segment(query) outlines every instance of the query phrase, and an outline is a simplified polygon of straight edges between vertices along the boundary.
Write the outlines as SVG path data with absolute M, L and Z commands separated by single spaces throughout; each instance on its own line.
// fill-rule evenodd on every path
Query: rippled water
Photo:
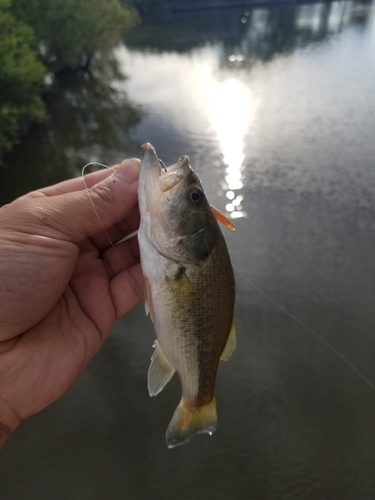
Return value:
M 128 79 L 114 82 L 118 90 L 126 92 L 127 98 L 111 108 L 112 121 L 102 110 L 95 114 L 99 130 L 110 130 L 110 140 L 99 140 L 106 134 L 88 134 L 92 120 L 81 120 L 82 140 L 74 142 L 57 125 L 53 147 L 35 150 L 32 135 L 9 157 L 0 173 L 2 199 L 60 176 L 69 176 L 90 159 L 111 163 L 138 152 L 141 142 L 151 141 L 166 164 L 187 153 L 212 202 L 234 218 L 238 231 L 225 233 L 236 272 L 238 348 L 229 362 L 220 366 L 217 387 L 219 430 L 213 437 L 196 437 L 189 445 L 170 451 L 165 448 L 164 433 L 179 398 L 179 384 L 175 378 L 155 400 L 147 397 L 146 377 L 154 334 L 142 304 L 117 324 L 101 352 L 64 398 L 18 428 L 0 455 L 0 498 L 76 499 L 128 498 L 199 499 L 373 499 L 375 495 L 375 262 L 375 172 L 375 17 L 372 3 L 338 2 L 175 15 L 174 20 L 141 26 L 115 53 Z M 23 151 L 28 152 L 29 171 L 24 168 Z M 25 171 L 28 183 L 18 182 Z

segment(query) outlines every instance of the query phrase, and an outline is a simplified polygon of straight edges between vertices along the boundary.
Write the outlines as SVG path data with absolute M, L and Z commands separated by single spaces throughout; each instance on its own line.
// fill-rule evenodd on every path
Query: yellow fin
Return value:
M 169 448 L 172 448 L 183 444 L 190 440 L 196 433 L 207 433 L 211 435 L 216 429 L 217 423 L 216 401 L 214 397 L 209 404 L 200 407 L 192 408 L 186 408 L 181 400 L 180 403 L 176 410 L 168 427 L 166 435 L 166 441 Z
M 172 377 L 175 371 L 170 365 L 160 346 L 159 342 L 155 340 L 154 346 L 155 350 L 151 358 L 151 362 L 148 373 L 148 388 L 150 396 L 156 396 L 162 390 Z
M 237 228 L 236 227 L 229 218 L 225 215 L 218 209 L 212 205 L 210 205 L 216 219 L 219 222 L 225 226 L 232 230 L 234 230 Z
M 231 357 L 236 346 L 236 335 L 235 322 L 233 318 L 233 321 L 231 329 L 225 346 L 220 358 L 221 360 L 226 361 Z

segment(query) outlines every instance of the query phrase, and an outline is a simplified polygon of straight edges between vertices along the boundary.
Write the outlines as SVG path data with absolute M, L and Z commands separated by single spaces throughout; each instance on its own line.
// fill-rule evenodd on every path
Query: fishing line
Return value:
M 85 170 L 88 166 L 95 165 L 103 167 L 110 170 L 116 171 L 115 167 L 110 167 L 106 165 L 96 162 L 90 162 L 83 167 L 81 173 L 82 179 L 84 183 L 87 192 L 89 196 L 90 202 L 104 232 L 106 236 L 118 259 L 122 266 L 124 271 L 126 270 L 122 260 L 115 247 L 117 245 L 122 242 L 127 240 L 134 236 L 139 231 L 136 231 L 128 235 L 123 238 L 118 242 L 114 245 L 111 239 L 101 220 L 92 200 L 85 178 L 84 174 Z
M 322 336 L 312 329 L 297 316 L 289 311 L 269 295 L 261 289 L 246 276 L 242 273 L 236 269 L 236 272 L 240 275 L 254 288 L 262 295 L 271 303 L 281 311 L 291 318 L 300 325 L 317 339 L 324 345 L 333 353 L 337 356 L 352 370 L 362 379 L 371 390 L 375 392 L 375 385 L 351 362 L 329 342 L 325 340 Z

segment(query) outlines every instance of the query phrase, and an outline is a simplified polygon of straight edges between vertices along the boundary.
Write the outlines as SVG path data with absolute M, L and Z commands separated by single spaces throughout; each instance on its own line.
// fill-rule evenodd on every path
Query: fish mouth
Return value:
M 157 184 L 163 193 L 175 192 L 174 188 L 178 188 L 182 181 L 191 170 L 189 158 L 187 155 L 183 156 L 175 163 L 169 166 L 166 166 L 163 161 L 159 159 L 153 146 L 149 143 L 144 143 L 141 148 L 143 155 L 141 174 L 153 177 L 153 185 Z
M 189 164 L 189 157 L 185 155 L 184 155 L 175 163 L 167 168 L 167 173 L 170 174 L 179 170 Z

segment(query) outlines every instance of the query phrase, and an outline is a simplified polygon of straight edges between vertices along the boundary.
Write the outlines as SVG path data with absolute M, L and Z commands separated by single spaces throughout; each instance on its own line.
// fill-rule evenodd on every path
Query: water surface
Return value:
M 6 158 L 0 172 L 2 200 L 7 201 L 25 190 L 73 175 L 90 159 L 110 164 L 138 153 L 141 142 L 151 141 L 166 164 L 187 153 L 206 189 L 210 201 L 233 218 L 238 228 L 234 233 L 224 230 L 236 272 L 238 348 L 230 361 L 220 366 L 217 384 L 219 427 L 215 437 L 199 436 L 183 447 L 167 451 L 163 437 L 181 392 L 176 378 L 155 399 L 148 398 L 146 377 L 154 334 L 142 304 L 117 324 L 103 348 L 71 390 L 61 400 L 22 425 L 9 440 L 0 457 L 0 497 L 6 499 L 133 499 L 153 497 L 167 499 L 373 499 L 375 495 L 375 281 L 375 203 L 375 17 L 373 4 L 345 1 L 184 14 L 140 27 L 114 52 L 127 79 L 111 78 L 112 92 L 92 91 L 87 102 L 70 81 L 53 103 L 59 114 L 50 125 L 37 129 Z M 93 108 L 82 105 L 92 100 Z M 68 133 L 72 122 L 76 132 Z

